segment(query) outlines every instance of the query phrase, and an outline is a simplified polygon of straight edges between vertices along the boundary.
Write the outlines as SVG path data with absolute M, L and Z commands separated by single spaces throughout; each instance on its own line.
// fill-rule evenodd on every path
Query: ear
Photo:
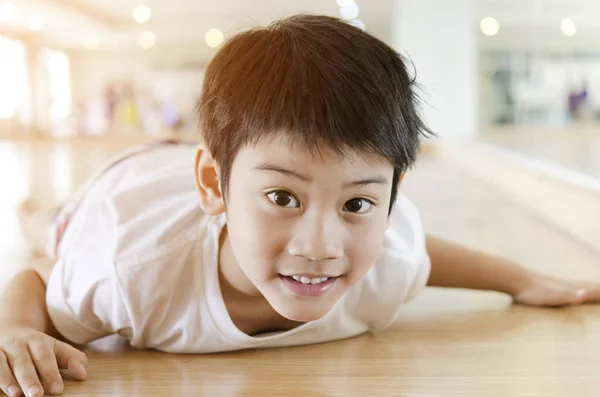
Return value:
M 216 215 L 225 211 L 224 201 L 222 195 L 220 179 L 218 166 L 205 146 L 199 145 L 196 154 L 195 169 L 196 183 L 200 198 L 201 207 L 204 212 L 209 215 Z

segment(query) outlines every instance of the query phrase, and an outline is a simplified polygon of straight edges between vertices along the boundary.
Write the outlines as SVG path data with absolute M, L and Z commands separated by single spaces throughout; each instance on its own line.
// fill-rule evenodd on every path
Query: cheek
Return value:
M 360 278 L 366 274 L 376 259 L 380 252 L 384 240 L 384 236 L 387 225 L 387 219 L 382 220 L 360 229 L 360 233 L 353 233 L 347 248 L 346 254 L 352 266 L 354 275 L 356 279 Z
M 267 215 L 258 208 L 254 200 L 243 200 L 244 196 L 238 195 L 242 200 L 234 198 L 229 204 L 227 214 L 228 231 L 233 251 L 239 264 L 243 269 L 266 274 L 272 272 L 272 268 L 280 255 L 285 251 L 285 239 L 282 227 L 282 223 L 273 217 Z

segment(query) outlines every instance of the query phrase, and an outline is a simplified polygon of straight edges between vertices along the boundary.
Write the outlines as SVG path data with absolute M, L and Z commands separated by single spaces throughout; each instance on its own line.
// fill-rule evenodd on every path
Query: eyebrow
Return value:
M 310 182 L 311 178 L 307 176 L 273 164 L 267 163 L 261 163 L 253 168 L 253 170 L 274 172 L 278 173 L 297 179 L 301 180 L 305 182 Z M 385 177 L 380 175 L 376 175 L 376 176 L 369 178 L 353 181 L 348 182 L 344 184 L 344 187 L 349 187 L 362 186 L 372 184 L 378 184 L 387 185 L 389 181 Z

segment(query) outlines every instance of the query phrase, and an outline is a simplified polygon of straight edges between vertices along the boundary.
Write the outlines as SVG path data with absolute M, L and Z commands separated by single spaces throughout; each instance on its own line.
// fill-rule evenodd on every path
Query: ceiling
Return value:
M 498 20 L 501 27 L 499 32 L 496 36 L 488 37 L 481 35 L 480 45 L 485 48 L 496 48 L 506 50 L 525 49 L 530 50 L 541 49 L 549 51 L 563 52 L 574 51 L 600 53 L 600 1 L 596 0 L 473 0 L 477 3 L 476 13 L 478 22 L 483 18 L 491 16 Z M 570 18 L 576 23 L 577 31 L 576 36 L 568 37 L 561 32 L 561 21 L 565 18 Z
M 99 38 L 99 48 L 108 48 L 137 46 L 139 33 L 147 29 L 156 35 L 156 45 L 204 44 L 204 34 L 209 29 L 218 28 L 227 36 L 244 29 L 268 23 L 280 18 L 299 13 L 315 13 L 335 16 L 339 16 L 339 7 L 334 0 L 222 0 L 218 1 L 202 0 L 12 0 L 14 15 L 10 23 L 0 21 L 0 32 L 6 32 L 18 35 L 32 35 L 43 36 L 44 41 L 61 47 L 84 48 L 87 40 L 91 37 Z M 385 36 L 390 24 L 389 13 L 393 0 L 372 0 L 364 1 L 356 0 L 360 7 L 359 17 L 367 26 L 372 33 L 381 37 Z M 146 24 L 138 24 L 132 20 L 132 10 L 141 3 L 148 5 L 152 11 L 152 18 Z M 44 15 L 45 23 L 43 30 L 37 33 L 30 33 L 27 22 L 35 14 Z M 0 0 L 0 6 L 7 0 Z
M 335 0 L 222 0 L 218 1 L 202 0 L 12 0 L 12 16 L 10 20 L 2 19 L 3 4 L 8 0 L 0 0 L 0 34 L 35 38 L 49 45 L 65 48 L 84 50 L 87 42 L 93 41 L 98 49 L 130 48 L 138 45 L 138 35 L 145 30 L 152 31 L 156 37 L 156 46 L 206 46 L 204 35 L 208 29 L 217 28 L 223 31 L 226 37 L 240 30 L 297 13 L 307 12 L 339 16 L 339 8 Z M 520 46 L 575 47 L 600 51 L 600 0 L 471 0 L 475 8 L 474 27 L 482 17 L 492 16 L 500 22 L 501 29 L 498 35 L 493 37 L 481 36 L 480 45 L 491 48 L 515 48 Z M 368 31 L 385 40 L 390 38 L 392 9 L 396 0 L 355 0 L 360 8 L 359 18 L 364 22 Z M 152 16 L 149 22 L 141 25 L 134 22 L 131 15 L 133 8 L 142 2 L 152 8 Z M 565 37 L 560 30 L 560 21 L 568 16 L 576 22 L 578 31 L 574 37 Z M 34 33 L 28 27 L 34 15 L 40 15 L 44 20 L 44 28 Z

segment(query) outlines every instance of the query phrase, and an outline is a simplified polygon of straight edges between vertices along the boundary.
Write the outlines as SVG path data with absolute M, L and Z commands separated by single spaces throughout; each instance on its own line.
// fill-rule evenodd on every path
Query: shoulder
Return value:
M 417 208 L 405 195 L 399 195 L 397 203 L 390 216 L 390 222 L 385 234 L 383 245 L 380 253 L 370 270 L 351 291 L 347 298 L 348 309 L 352 311 L 355 317 L 367 323 L 373 329 L 385 328 L 394 320 L 401 305 L 412 299 L 425 287 L 430 271 L 430 260 L 426 250 L 425 241 L 425 234 Z
M 387 278 L 395 283 L 391 288 L 402 295 L 406 292 L 405 298 L 410 298 L 416 283 L 422 284 L 424 278 L 428 277 L 430 269 L 430 262 L 426 247 L 426 235 L 418 208 L 405 196 L 399 193 L 396 206 L 391 213 L 388 229 L 386 230 L 381 252 L 372 269 L 372 274 Z M 408 290 L 404 291 L 399 286 L 403 286 Z
M 381 254 L 385 257 L 395 257 L 410 261 L 415 260 L 423 254 L 423 248 L 425 244 L 425 234 L 424 229 L 419 211 L 415 205 L 403 194 L 399 194 L 397 200 L 396 204 L 390 215 L 389 224 L 385 234 L 384 241 Z
M 115 259 L 159 249 L 195 232 L 204 216 L 200 208 L 194 177 L 194 154 L 196 150 L 192 147 L 166 146 L 146 152 L 138 152 L 132 156 L 122 155 L 90 182 L 76 204 L 71 218 L 59 247 L 59 254 L 71 249 L 75 245 L 84 241 L 105 240 L 111 244 L 103 244 L 103 249 L 110 245 Z

